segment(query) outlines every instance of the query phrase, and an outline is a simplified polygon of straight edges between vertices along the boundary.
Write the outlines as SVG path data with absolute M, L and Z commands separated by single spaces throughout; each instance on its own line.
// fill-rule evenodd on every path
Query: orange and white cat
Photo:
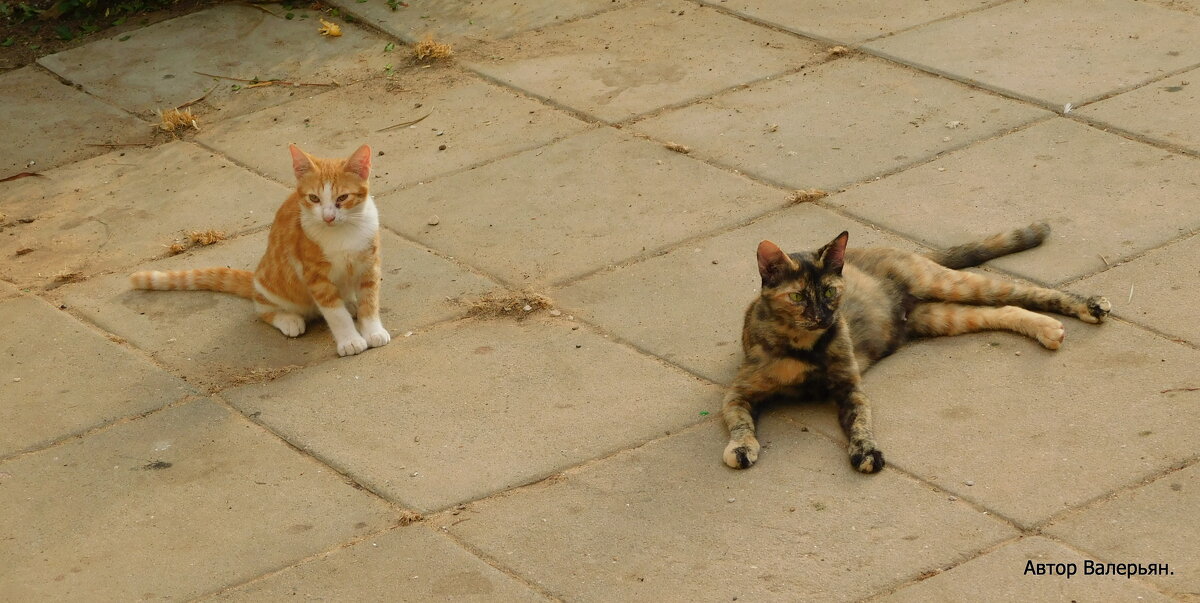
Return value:
M 231 293 L 252 299 L 259 317 L 291 338 L 304 334 L 307 320 L 321 316 L 330 327 L 339 356 L 353 355 L 389 343 L 391 336 L 379 321 L 380 247 L 378 211 L 369 192 L 371 149 L 365 144 L 344 161 L 315 158 L 293 145 L 289 146 L 298 186 L 277 211 L 269 235 L 267 249 L 255 272 L 220 267 L 177 271 L 144 271 L 131 274 L 133 288 L 160 290 L 207 290 Z

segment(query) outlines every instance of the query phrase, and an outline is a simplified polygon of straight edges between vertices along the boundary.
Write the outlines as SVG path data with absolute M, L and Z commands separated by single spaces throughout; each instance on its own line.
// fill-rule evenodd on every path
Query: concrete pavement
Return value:
M 432 3 L 334 0 L 339 17 L 304 8 L 226 4 L 62 52 L 0 75 L 0 174 L 41 173 L 0 184 L 0 456 L 0 595 L 5 600 L 534 600 L 602 601 L 993 600 L 1192 600 L 1200 596 L 1198 457 L 1200 334 L 1193 319 L 1200 243 L 1200 4 L 1184 0 L 839 1 L 729 0 Z M 736 472 L 721 464 L 720 397 L 738 364 L 741 312 L 758 287 L 753 248 L 763 238 L 798 251 L 849 229 L 852 243 L 927 249 L 945 246 L 1044 218 L 1055 230 L 1043 247 L 994 262 L 984 270 L 1111 299 L 1115 315 L 1099 328 L 1068 319 L 1065 347 L 1054 353 L 1014 334 L 988 333 L 915 343 L 873 368 L 864 381 L 889 467 L 874 477 L 852 472 L 832 407 L 817 403 L 773 408 L 762 415 L 763 456 L 752 470 Z M 343 155 L 365 141 L 376 150 L 374 188 L 384 230 L 382 313 L 392 344 L 339 360 L 323 324 L 292 341 L 255 319 L 248 301 L 206 292 L 129 292 L 125 275 L 140 268 L 252 267 L 265 245 L 267 223 L 290 187 L 289 142 L 317 155 Z M 470 315 L 471 302 L 493 292 L 547 295 L 553 308 Z M 200 129 L 173 137 L 154 130 L 158 111 L 191 102 Z M 165 247 L 188 230 L 222 229 L 229 239 L 167 258 Z M 452 61 L 414 63 L 407 46 L 430 34 L 455 46 Z M 1085 562 L 1167 565 L 1167 574 L 1081 575 Z M 1027 573 L 1028 564 L 1076 564 L 1075 576 Z M 319 16 L 339 23 L 342 37 L 318 36 Z M 830 195 L 794 204 L 790 192 L 813 187 Z

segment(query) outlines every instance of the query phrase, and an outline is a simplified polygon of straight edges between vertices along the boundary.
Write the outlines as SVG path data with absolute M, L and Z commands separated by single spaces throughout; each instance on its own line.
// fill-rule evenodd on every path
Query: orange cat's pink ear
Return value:
M 295 145 L 291 144 L 289 148 L 293 162 L 293 168 L 295 175 L 298 180 L 305 174 L 313 170 L 314 166 L 310 157 Z
M 370 173 L 371 165 L 371 148 L 364 144 L 353 153 L 346 164 L 345 171 L 356 174 L 363 179 L 367 179 Z
M 758 245 L 757 256 L 759 271 L 762 278 L 763 286 L 774 286 L 786 272 L 788 268 L 794 269 L 796 265 L 777 245 L 768 240 L 764 240 Z

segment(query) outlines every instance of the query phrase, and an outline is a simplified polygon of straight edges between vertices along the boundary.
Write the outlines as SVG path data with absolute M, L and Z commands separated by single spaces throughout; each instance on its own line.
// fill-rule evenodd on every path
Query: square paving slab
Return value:
M 377 195 L 402 185 L 415 183 L 537 146 L 585 128 L 586 124 L 535 101 L 519 97 L 495 85 L 448 70 L 415 70 L 399 74 L 393 81 L 375 80 L 222 122 L 200 133 L 196 139 L 240 162 L 289 185 L 295 182 L 287 146 L 292 143 L 319 157 L 345 157 L 361 144 L 369 143 L 378 156 L 373 158 L 372 191 Z M 400 128 L 386 128 L 419 119 L 419 123 Z
M 756 248 L 761 239 L 770 239 L 789 252 L 816 250 L 845 230 L 851 231 L 850 246 L 887 246 L 913 249 L 912 243 L 887 235 L 813 205 L 802 205 L 714 237 L 684 244 L 665 254 L 612 271 L 604 272 L 550 293 L 564 307 L 639 347 L 716 382 L 727 383 L 733 376 L 742 357 L 741 332 L 745 309 L 760 291 L 761 279 L 757 269 Z
M 228 400 L 288 439 L 389 497 L 425 511 L 475 499 L 531 481 L 697 422 L 701 410 L 711 408 L 720 392 L 713 387 L 582 328 L 565 318 L 517 323 L 468 321 L 427 331 L 355 358 L 353 362 L 329 363 L 272 382 L 227 391 Z
M 799 3 L 789 0 L 700 0 L 709 5 L 722 8 L 743 16 L 810 37 L 825 40 L 831 43 L 855 43 L 960 13 L 996 4 L 998 0 L 926 0 L 915 3 L 880 3 L 873 0 L 818 0 Z
M 1129 601 L 1166 602 L 1172 600 L 1138 582 L 1120 576 L 1082 576 L 1084 561 L 1092 558 L 1045 538 L 1034 536 L 1025 538 L 882 598 L 880 603 L 947 601 L 1062 601 Z M 1026 564 L 1031 561 L 1036 564 L 1075 563 L 1079 573 L 1070 578 L 1065 576 L 1025 574 Z
M 1089 291 L 1108 291 L 1117 305 L 1116 311 L 1119 316 L 1154 329 L 1173 339 L 1179 338 L 1200 346 L 1200 324 L 1196 320 L 1196 292 L 1200 290 L 1200 237 L 1194 236 L 1188 239 L 1153 251 L 1135 260 L 1114 267 L 1087 279 L 1071 285 L 1070 289 L 1081 293 Z
M 383 223 L 416 240 L 518 285 L 554 282 L 647 253 L 686 238 L 746 220 L 786 203 L 786 194 L 665 149 L 662 145 L 606 128 L 581 134 L 535 150 L 381 197 Z M 439 225 L 428 225 L 426 216 L 439 215 Z
M 149 411 L 175 401 L 194 391 L 184 383 L 84 326 L 68 315 L 37 299 L 25 297 L 0 303 L 0 312 L 5 318 L 5 328 L 0 330 L 0 357 L 4 368 L 0 371 L 0 421 L 0 457 L 43 445 L 117 419 Z
M 793 69 L 816 59 L 820 50 L 816 45 L 692 3 L 671 1 L 622 9 L 516 37 L 477 49 L 464 58 L 472 69 L 531 94 L 609 122 L 616 122 L 663 107 L 688 101 L 725 89 Z
M 394 10 L 385 2 L 360 2 L 356 0 L 334 0 L 331 4 L 353 14 L 408 43 L 412 43 L 432 35 L 436 40 L 468 44 L 472 42 L 501 38 L 532 29 L 548 26 L 623 5 L 625 0 L 576 0 L 569 2 L 550 0 L 524 0 L 518 3 L 507 0 L 434 0 L 399 4 Z
M 962 560 L 1014 533 L 1011 527 L 960 502 L 954 502 L 890 470 L 869 477 L 853 472 L 838 445 L 794 425 L 778 425 L 773 453 L 788 460 L 737 473 L 718 460 L 726 436 L 713 420 L 696 429 L 625 452 L 565 476 L 553 484 L 541 484 L 472 505 L 471 520 L 449 527 L 452 533 L 558 597 L 574 601 L 660 600 L 855 600 L 933 569 Z
M 1079 104 L 1141 85 L 1200 62 L 1200 18 L 1133 0 L 1032 0 L 1008 3 L 866 43 L 865 47 L 896 60 L 1005 93 L 1061 109 L 1067 103 Z
M 1102 560 L 1113 563 L 1166 564 L 1169 569 L 1168 575 L 1140 577 L 1181 595 L 1185 601 L 1200 591 L 1200 560 L 1195 553 L 1200 530 L 1195 520 L 1195 511 L 1200 505 L 1200 466 L 1194 464 L 1186 469 L 1169 473 L 1146 485 L 1124 492 L 1056 522 L 1047 528 L 1048 532 L 1098 556 Z M 1191 392 L 1189 404 L 1195 405 L 1198 392 Z
M 1193 393 L 1160 393 L 1168 389 L 1195 386 L 1194 368 L 1200 361 L 1200 353 L 1114 320 L 1096 327 L 1065 318 L 1067 334 L 1062 348 L 1055 352 L 1044 350 L 1033 340 L 1013 334 L 994 332 L 928 340 L 902 348 L 867 373 L 863 388 L 874 403 L 875 434 L 888 462 L 931 482 L 954 495 L 976 502 L 1025 527 L 1033 527 L 1060 513 L 1193 457 L 1200 449 L 1189 435 L 1200 416 Z M 832 404 L 797 404 L 784 406 L 781 412 L 842 440 Z M 758 461 L 781 462 L 773 452 Z
M 694 154 L 738 169 L 753 176 L 793 188 L 835 189 L 929 159 L 934 155 L 1000 134 L 1047 113 L 985 92 L 874 59 L 851 57 L 822 64 L 802 73 L 793 74 L 666 113 L 637 124 L 636 128 L 657 138 L 691 146 Z
M 112 152 L 86 161 L 48 171 L 43 178 L 27 178 L 0 184 L 0 196 L 6 200 L 4 210 L 16 224 L 6 227 L 0 237 L 0 274 L 21 286 L 54 287 L 73 279 L 115 269 L 163 255 L 168 245 L 182 238 L 184 231 L 214 229 L 230 234 L 269 223 L 278 204 L 288 195 L 287 189 L 234 165 L 193 144 L 174 142 L 152 148 Z
M 354 488 L 326 468 L 303 457 L 255 425 L 203 399 L 92 435 L 87 438 L 0 464 L 0 528 L 6 537 L 0 541 L 0 591 L 17 600 L 98 600 L 187 599 L 240 582 L 388 526 L 396 520 L 397 512 L 376 498 Z
M 348 83 L 382 73 L 384 66 L 395 61 L 383 53 L 387 40 L 335 18 L 343 33 L 339 38 L 319 35 L 321 13 L 303 8 L 285 9 L 278 5 L 250 5 L 228 3 L 131 32 L 126 40 L 107 38 L 39 59 L 41 65 L 76 84 L 88 92 L 132 112 L 157 119 L 157 110 L 173 108 L 203 97 L 203 102 L 191 107 L 200 117 L 200 126 L 225 116 L 245 113 L 330 90 L 328 86 L 292 86 L 276 85 L 248 88 L 248 84 L 196 73 L 252 80 L 282 80 L 307 84 Z M 266 14 L 259 6 L 280 16 Z
M 76 312 L 106 329 L 121 336 L 197 384 L 212 387 L 264 379 L 301 365 L 337 358 L 332 336 L 321 319 L 310 322 L 307 332 L 298 338 L 287 338 L 275 328 L 257 319 L 251 301 L 228 294 L 204 291 L 131 291 L 126 271 L 61 289 L 64 302 Z M 478 295 L 495 287 L 491 282 L 385 231 L 383 237 L 381 319 L 394 338 L 390 345 L 403 345 L 405 332 L 462 314 L 466 309 L 455 298 Z M 254 270 L 265 249 L 267 233 L 262 232 L 189 254 L 139 266 L 138 269 L 186 269 L 217 266 Z
M 1200 190 L 1200 160 L 1144 145 L 1057 117 L 1012 134 L 959 151 L 907 171 L 850 190 L 827 200 L 848 212 L 941 248 L 1041 220 L 1047 220 L 1054 230 L 1050 238 L 1038 248 L 993 261 L 989 265 L 1044 283 L 1055 283 L 1103 270 L 1112 264 L 1200 228 L 1200 206 L 1194 202 L 1195 191 Z M 1119 305 L 1119 292 L 1097 291 L 1111 296 L 1113 303 Z
M 139 141 L 150 138 L 151 128 L 149 124 L 92 97 L 31 66 L 0 74 L 0 123 L 4 124 L 4 143 L 0 148 L 0 179 L 22 172 L 39 172 L 66 163 L 105 153 L 107 148 L 87 144 Z
M 547 601 L 543 597 L 521 583 L 490 566 L 444 536 L 422 524 L 396 529 L 362 541 L 351 546 L 224 593 L 213 599 L 219 601 L 277 601 L 297 597 L 308 600 L 372 602 L 386 603 L 401 601 L 414 603 L 441 600 L 489 602 L 498 601 Z
M 1200 68 L 1164 79 L 1123 94 L 1082 108 L 1079 114 L 1106 127 L 1113 127 L 1158 141 L 1186 149 L 1194 154 L 1200 154 Z

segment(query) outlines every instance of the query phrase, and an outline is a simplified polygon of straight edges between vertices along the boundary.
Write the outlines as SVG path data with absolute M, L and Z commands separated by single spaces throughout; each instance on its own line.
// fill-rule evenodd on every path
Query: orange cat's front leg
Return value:
M 343 357 L 360 353 L 368 349 L 368 342 L 357 330 L 354 320 L 336 286 L 328 277 L 329 262 L 322 262 L 317 264 L 305 263 L 303 267 L 303 275 L 308 289 L 319 310 L 329 327 L 335 340 L 338 355 Z
M 380 261 L 377 251 L 372 263 L 362 276 L 358 285 L 358 323 L 359 331 L 371 348 L 383 346 L 390 342 L 391 337 L 387 329 L 382 326 L 379 316 L 379 289 L 381 277 Z

